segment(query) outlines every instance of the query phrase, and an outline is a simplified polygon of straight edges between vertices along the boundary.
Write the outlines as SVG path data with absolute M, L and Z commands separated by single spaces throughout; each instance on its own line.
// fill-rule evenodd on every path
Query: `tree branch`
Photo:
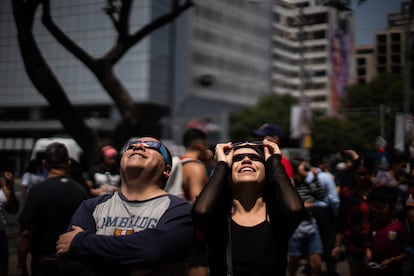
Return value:
M 119 33 L 120 37 L 119 39 L 121 40 L 125 38 L 129 35 L 129 19 L 131 10 L 131 6 L 132 4 L 131 0 L 123 0 L 122 3 L 120 12 L 119 17 Z
M 194 5 L 194 4 L 191 0 L 187 0 L 184 4 L 175 8 L 171 10 L 171 12 L 165 14 L 157 18 L 150 23 L 141 28 L 139 31 L 134 34 L 131 38 L 130 44 L 134 45 L 136 43 L 146 36 L 146 35 L 170 22 L 171 21 L 175 18 L 179 16 L 182 12 Z
M 108 61 L 112 64 L 114 64 L 133 46 L 153 31 L 169 23 L 183 12 L 195 4 L 190 0 L 186 0 L 182 5 L 172 9 L 171 11 L 165 14 L 160 16 L 141 28 L 141 29 L 131 36 L 127 36 L 125 39 L 119 40 L 115 46 L 105 55 L 104 59 Z
M 96 64 L 96 60 L 85 51 L 66 35 L 54 22 L 51 16 L 50 11 L 50 0 L 43 0 L 43 8 L 42 21 L 45 26 L 57 41 L 76 57 L 84 63 L 88 68 L 93 69 L 94 65 Z

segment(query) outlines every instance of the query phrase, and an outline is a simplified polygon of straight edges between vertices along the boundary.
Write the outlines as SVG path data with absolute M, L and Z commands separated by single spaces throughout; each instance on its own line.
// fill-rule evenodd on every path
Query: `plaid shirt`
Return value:
M 341 195 L 339 211 L 339 231 L 344 235 L 346 250 L 350 253 L 365 253 L 366 248 L 368 247 L 368 243 L 370 236 L 369 211 L 369 205 L 365 196 L 354 190 L 344 187 L 341 192 Z

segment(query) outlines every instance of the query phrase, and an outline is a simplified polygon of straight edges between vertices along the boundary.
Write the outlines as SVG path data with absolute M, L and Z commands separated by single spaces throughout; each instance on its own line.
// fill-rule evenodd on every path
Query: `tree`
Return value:
M 291 106 L 296 105 L 297 101 L 293 96 L 287 95 L 277 95 L 273 94 L 261 98 L 255 106 L 249 107 L 245 107 L 231 113 L 230 116 L 230 129 L 229 134 L 232 140 L 235 141 L 249 140 L 254 139 L 252 136 L 252 131 L 261 125 L 266 122 L 271 122 L 279 125 L 284 131 L 287 138 L 289 137 L 290 110 Z
M 390 74 L 384 74 L 363 85 L 359 84 L 348 86 L 346 95 L 342 102 L 343 107 L 340 111 L 344 119 L 330 118 L 322 116 L 314 118 L 312 125 L 313 151 L 333 152 L 351 148 L 363 152 L 375 151 L 375 143 L 376 137 L 380 135 L 380 105 L 384 105 L 386 112 L 384 118 L 385 138 L 390 149 L 394 146 L 394 130 L 395 114 L 403 111 L 403 83 L 401 77 Z
M 394 143 L 394 127 L 395 113 L 403 111 L 403 83 L 401 77 L 389 74 L 385 74 L 376 78 L 369 83 L 364 85 L 360 84 L 352 85 L 347 88 L 346 96 L 343 100 L 342 118 L 331 117 L 324 115 L 314 115 L 311 124 L 313 146 L 312 151 L 316 152 L 331 153 L 337 152 L 347 149 L 352 149 L 362 152 L 370 152 L 375 151 L 375 138 L 380 135 L 380 105 L 384 106 L 388 112 L 384 115 L 385 138 L 390 148 Z M 285 138 L 281 146 L 298 146 L 298 141 L 289 140 L 290 107 L 297 104 L 297 100 L 291 96 L 270 95 L 262 98 L 255 106 L 242 108 L 230 114 L 230 136 L 233 141 L 247 140 L 254 139 L 250 132 L 265 122 L 272 122 L 281 126 L 285 132 Z
M 167 24 L 193 5 L 192 0 L 172 0 L 171 9 L 132 34 L 130 33 L 129 20 L 132 5 L 135 0 L 108 0 L 105 10 L 117 33 L 117 38 L 113 47 L 101 57 L 96 58 L 85 51 L 65 34 L 54 21 L 51 13 L 50 0 L 11 0 L 17 29 L 17 36 L 22 57 L 28 76 L 36 88 L 46 99 L 57 117 L 62 123 L 65 129 L 79 144 L 89 159 L 96 155 L 100 142 L 97 136 L 77 112 L 69 100 L 66 92 L 43 57 L 34 37 L 33 28 L 36 12 L 42 6 L 42 22 L 56 40 L 87 67 L 96 77 L 98 81 L 114 102 L 122 117 L 121 121 L 116 129 L 118 140 L 113 142 L 118 146 L 131 136 L 130 130 L 137 129 L 139 125 L 138 110 L 132 98 L 115 73 L 113 69 L 116 64 L 124 55 L 130 49 L 153 31 Z

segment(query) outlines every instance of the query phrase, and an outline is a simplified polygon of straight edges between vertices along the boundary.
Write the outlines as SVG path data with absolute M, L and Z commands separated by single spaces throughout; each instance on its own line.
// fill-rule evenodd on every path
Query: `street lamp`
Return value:
M 405 59 L 404 82 L 404 113 L 409 114 L 410 112 L 410 95 L 411 85 L 410 81 L 411 61 L 411 51 L 410 53 L 412 42 L 410 30 L 411 25 L 411 21 L 413 17 L 414 9 L 414 3 L 412 2 L 405 4 L 404 9 L 405 7 L 404 14 L 406 18 L 404 25 L 405 31 L 404 29 L 405 35 Z

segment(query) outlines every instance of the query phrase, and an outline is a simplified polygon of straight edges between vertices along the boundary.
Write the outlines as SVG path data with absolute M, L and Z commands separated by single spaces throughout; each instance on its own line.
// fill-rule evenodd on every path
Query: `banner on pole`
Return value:
M 414 117 L 410 114 L 398 113 L 395 118 L 395 129 L 394 144 L 394 148 L 399 151 L 404 152 L 408 148 L 410 153 L 410 157 L 413 158 L 414 156 Z

